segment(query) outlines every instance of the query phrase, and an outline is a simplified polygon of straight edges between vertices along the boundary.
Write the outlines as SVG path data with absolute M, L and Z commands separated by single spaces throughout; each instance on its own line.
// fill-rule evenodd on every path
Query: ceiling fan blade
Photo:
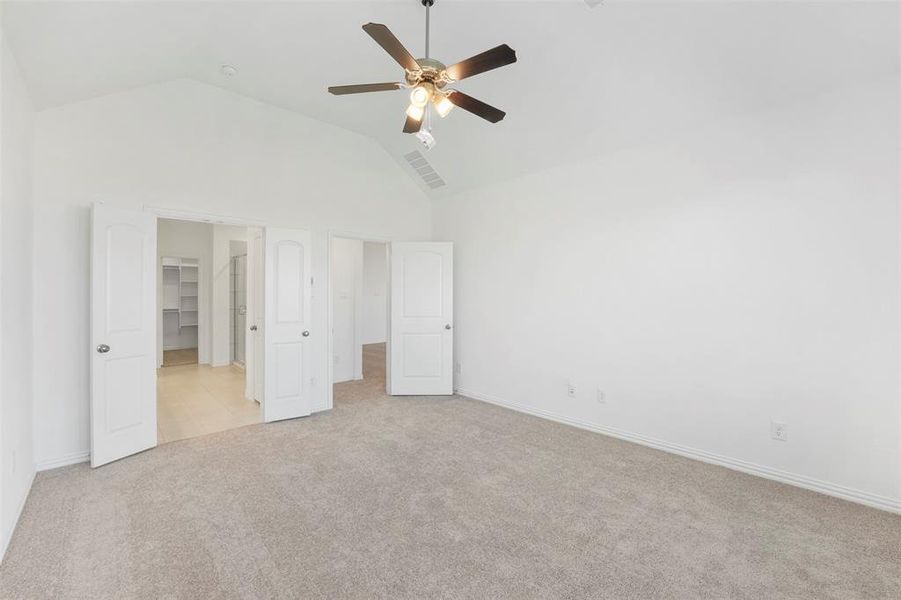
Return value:
M 407 116 L 406 120 L 404 125 L 403 132 L 410 134 L 419 132 L 421 128 L 424 118 L 419 120 L 412 119 L 411 117 Z
M 395 82 L 387 82 L 385 83 L 363 84 L 336 86 L 332 86 L 328 88 L 329 93 L 336 95 L 354 94 L 372 92 L 397 90 L 403 88 L 402 84 Z
M 413 56 L 409 52 L 385 25 L 374 23 L 366 23 L 362 28 L 368 34 L 390 55 L 404 68 L 409 71 L 419 71 L 420 67 Z
M 448 93 L 448 99 L 455 105 L 492 123 L 496 123 L 504 119 L 506 113 L 496 108 L 459 91 L 453 90 Z
M 515 63 L 517 59 L 515 51 L 506 44 L 503 44 L 494 48 L 450 66 L 446 70 L 447 75 L 452 79 L 457 81 L 491 70 L 510 64 Z

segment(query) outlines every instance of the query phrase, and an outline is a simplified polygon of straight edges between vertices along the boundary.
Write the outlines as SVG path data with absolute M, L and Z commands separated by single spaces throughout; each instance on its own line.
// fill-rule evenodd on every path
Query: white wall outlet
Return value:
M 598 388 L 596 394 L 597 403 L 602 404 L 606 404 L 606 395 L 604 391 L 602 389 Z
M 771 421 L 771 435 L 772 439 L 780 441 L 787 441 L 787 424 L 781 422 Z
M 454 365 L 454 373 L 459 374 L 463 373 L 462 372 L 462 364 L 459 362 L 455 362 Z
M 573 398 L 577 397 L 576 396 L 576 389 L 574 385 L 570 383 L 571 384 L 567 384 L 567 393 L 568 397 Z

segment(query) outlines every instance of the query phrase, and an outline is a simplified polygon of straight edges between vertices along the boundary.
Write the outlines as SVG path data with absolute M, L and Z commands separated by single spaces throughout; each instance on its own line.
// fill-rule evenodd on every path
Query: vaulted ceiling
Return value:
M 898 6 L 895 2 L 786 1 L 776 2 L 609 0 L 592 9 L 583 0 L 515 1 L 438 0 L 432 11 L 431 55 L 449 64 L 504 42 L 516 49 L 519 63 L 458 83 L 457 88 L 508 112 L 507 119 L 494 126 L 459 109 L 433 124 L 438 146 L 425 155 L 449 184 L 430 194 L 441 195 L 670 136 L 704 122 L 782 104 L 861 81 L 897 74 Z M 403 154 L 421 148 L 415 138 L 401 133 L 407 99 L 404 91 L 337 97 L 325 93 L 328 85 L 401 80 L 401 69 L 359 27 L 369 21 L 387 24 L 416 57 L 424 53 L 424 12 L 419 0 L 296 2 L 79 2 L 4 1 L 4 28 L 37 107 L 46 108 L 175 78 L 193 78 L 376 138 L 406 170 Z M 224 77 L 220 65 L 235 65 L 238 76 Z

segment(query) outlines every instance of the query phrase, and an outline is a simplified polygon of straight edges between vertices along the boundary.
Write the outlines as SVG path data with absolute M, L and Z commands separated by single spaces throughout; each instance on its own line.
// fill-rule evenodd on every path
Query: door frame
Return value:
M 327 320 L 328 333 L 327 338 L 327 375 L 328 379 L 327 396 L 327 410 L 333 409 L 334 378 L 333 365 L 334 336 L 333 331 L 334 327 L 332 274 L 333 240 L 337 238 L 349 239 L 363 242 L 382 243 L 386 245 L 386 258 L 390 258 L 390 245 L 395 239 L 374 235 L 338 230 L 328 230 L 327 235 L 327 245 L 326 268 L 327 275 L 326 290 Z M 390 332 L 390 298 L 389 300 L 385 316 L 388 331 Z M 386 352 L 386 375 L 390 370 L 390 352 Z M 386 271 L 387 282 L 390 290 L 390 267 Z M 385 342 L 390 344 L 390 338 Z
M 260 229 L 261 235 L 265 235 L 266 222 L 256 219 L 177 209 L 148 205 L 144 205 L 141 210 L 154 214 L 158 223 L 159 219 L 165 219 L 204 223 L 212 225 L 225 225 Z M 260 307 L 254 305 L 256 320 L 260 325 L 260 330 L 265 331 L 265 311 Z M 262 277 L 263 293 L 265 293 L 265 269 L 263 269 Z M 258 399 L 262 416 L 264 398 Z M 265 365 L 265 354 L 260 361 L 260 368 Z M 159 288 L 159 280 L 157 279 L 155 287 Z M 156 276 L 160 277 L 160 273 L 158 268 Z M 263 256 L 258 259 L 263 263 Z M 247 377 L 247 371 L 245 367 L 245 377 Z

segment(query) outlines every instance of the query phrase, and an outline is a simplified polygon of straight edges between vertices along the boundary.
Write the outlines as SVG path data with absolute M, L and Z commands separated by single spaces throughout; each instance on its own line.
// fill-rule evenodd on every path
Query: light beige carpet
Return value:
M 93 471 L 83 464 L 39 474 L 0 573 L 2 598 L 643 598 L 852 599 L 901 597 L 901 517 L 461 398 L 388 398 L 371 362 L 365 380 L 337 386 L 334 411 L 295 421 L 247 427 L 166 445 Z

